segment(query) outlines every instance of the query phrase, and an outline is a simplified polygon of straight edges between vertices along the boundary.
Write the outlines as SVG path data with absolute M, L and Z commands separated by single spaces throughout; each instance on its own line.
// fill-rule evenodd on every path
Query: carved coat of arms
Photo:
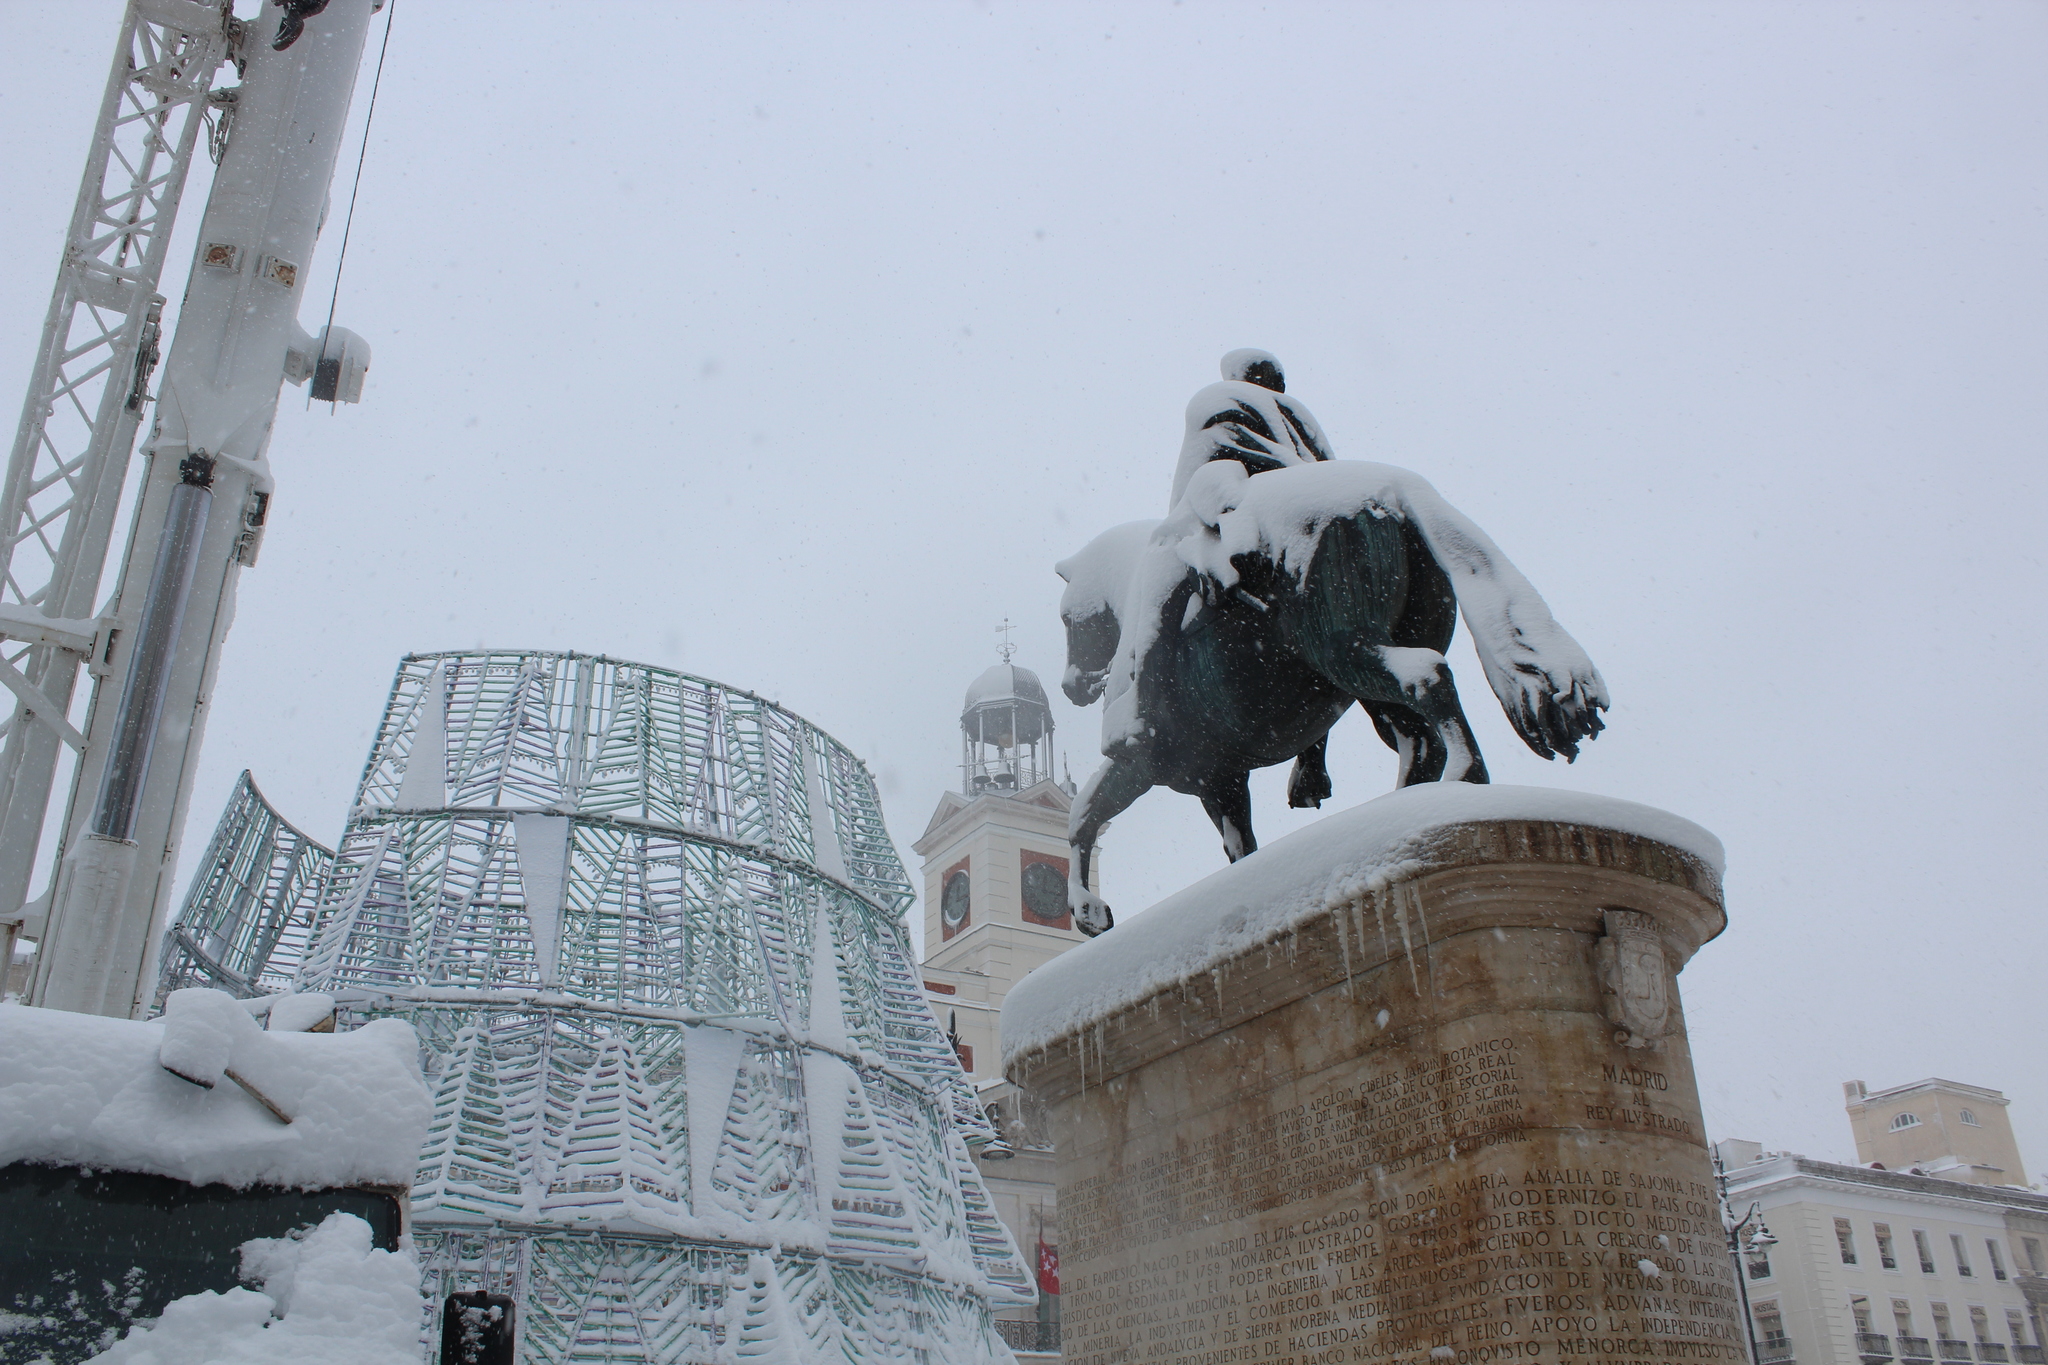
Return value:
M 1672 1007 L 1669 986 L 1669 970 L 1662 941 L 1652 917 L 1636 911 L 1608 910 L 1604 912 L 1605 933 L 1597 949 L 1607 1016 L 1620 1030 L 1616 1040 L 1631 1046 L 1650 1046 L 1670 1030 Z

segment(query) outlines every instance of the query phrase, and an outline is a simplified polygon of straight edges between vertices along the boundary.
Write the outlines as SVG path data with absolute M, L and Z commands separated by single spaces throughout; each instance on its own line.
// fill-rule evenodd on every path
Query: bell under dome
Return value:
M 960 722 L 963 734 L 963 791 L 969 795 L 1015 793 L 1051 776 L 1049 741 L 1054 726 L 1047 695 L 1036 673 L 1006 661 L 987 668 L 967 689 Z

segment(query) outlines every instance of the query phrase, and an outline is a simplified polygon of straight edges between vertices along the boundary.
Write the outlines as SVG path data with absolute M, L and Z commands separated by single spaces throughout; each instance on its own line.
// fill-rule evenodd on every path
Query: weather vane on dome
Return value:
M 1013 628 L 1006 615 L 1003 621 L 996 629 L 1004 638 L 998 650 L 1002 662 L 1007 665 L 1012 661 L 1016 648 L 1010 639 L 1010 633 Z

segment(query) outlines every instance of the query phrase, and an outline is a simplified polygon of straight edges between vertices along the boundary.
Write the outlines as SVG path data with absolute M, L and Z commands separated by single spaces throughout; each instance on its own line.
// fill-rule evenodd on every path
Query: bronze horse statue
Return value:
M 1156 784 L 1199 797 L 1233 862 L 1257 849 L 1250 818 L 1248 771 L 1293 758 L 1289 805 L 1318 806 L 1332 791 L 1324 760 L 1328 730 L 1355 701 L 1398 757 L 1397 787 L 1432 781 L 1487 782 L 1487 773 L 1444 657 L 1461 606 L 1488 678 L 1517 732 L 1538 756 L 1576 758 L 1579 741 L 1596 736 L 1609 698 L 1598 672 L 1530 585 L 1483 532 L 1412 473 L 1383 465 L 1331 460 L 1326 439 L 1298 401 L 1286 397 L 1278 362 L 1261 352 L 1235 352 L 1224 360 L 1225 382 L 1204 388 L 1190 405 L 1172 512 L 1165 521 L 1113 527 L 1060 565 L 1069 656 L 1062 689 L 1077 706 L 1107 696 L 1102 765 L 1079 792 L 1070 817 L 1070 903 L 1076 926 L 1092 937 L 1114 924 L 1109 908 L 1087 885 L 1100 828 Z

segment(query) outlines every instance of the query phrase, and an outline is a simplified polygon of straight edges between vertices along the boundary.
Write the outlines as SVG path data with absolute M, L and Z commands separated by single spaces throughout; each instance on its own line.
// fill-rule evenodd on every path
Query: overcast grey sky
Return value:
M 242 767 L 318 838 L 336 836 L 397 658 L 406 651 L 475 646 L 574 648 L 679 667 L 771 695 L 858 748 L 877 774 L 905 852 L 957 771 L 957 706 L 1011 617 L 1023 662 L 1054 683 L 1063 663 L 1053 563 L 1110 523 L 1163 513 L 1186 401 L 1236 346 L 1273 349 L 1343 455 L 1413 467 L 1495 536 L 1602 667 L 1616 700 L 1609 730 L 1574 768 L 1540 762 L 1509 731 L 1461 637 L 1451 656 L 1496 781 L 1567 786 L 1658 804 L 1713 828 L 1728 844 L 1730 929 L 1681 979 L 1711 1132 L 1849 1159 L 1838 1083 L 1942 1076 L 2006 1089 L 2033 1178 L 2048 1170 L 2042 870 L 2043 436 L 2048 435 L 2047 8 L 2044 4 L 1237 4 L 483 5 L 400 0 L 337 317 L 376 348 L 365 403 L 331 416 L 289 390 L 271 452 L 280 489 L 260 565 L 243 578 L 186 842 L 189 866 Z M 117 3 L 7 4 L 17 63 L 0 96 L 14 134 L 0 151 L 0 383 L 24 385 L 119 20 Z M 1155 791 L 1107 836 L 1105 894 L 1126 916 L 1220 864 L 1220 847 L 1194 800 Z M 1341 807 L 1387 790 L 1394 762 L 1355 714 L 1340 725 L 1330 761 Z M 1080 776 L 1096 762 L 1097 718 L 1058 704 L 1059 744 Z M 1263 838 L 1297 826 L 1276 768 L 1254 787 Z M 326 300 L 353 142 L 313 286 Z

